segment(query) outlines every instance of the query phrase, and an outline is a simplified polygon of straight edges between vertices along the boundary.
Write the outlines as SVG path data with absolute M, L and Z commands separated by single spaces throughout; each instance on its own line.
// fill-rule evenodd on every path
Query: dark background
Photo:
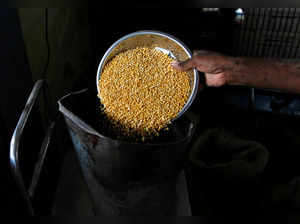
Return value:
M 173 35 L 185 43 L 191 50 L 204 49 L 217 51 L 231 55 L 248 55 L 235 50 L 242 47 L 251 40 L 243 41 L 238 41 L 242 35 L 241 25 L 233 21 L 235 16 L 233 8 L 221 9 L 217 12 L 205 12 L 200 9 L 189 10 L 143 9 L 119 10 L 107 12 L 95 8 L 87 9 L 60 9 L 52 8 L 47 10 L 43 8 L 29 9 L 0 9 L 0 23 L 2 31 L 0 37 L 1 72 L 0 81 L 1 100 L 0 111 L 0 172 L 1 214 L 12 215 L 29 215 L 27 209 L 11 174 L 9 164 L 9 149 L 10 139 L 34 83 L 38 80 L 44 78 L 48 81 L 54 109 L 57 109 L 56 101 L 69 92 L 88 88 L 96 93 L 95 78 L 98 64 L 105 51 L 119 38 L 128 33 L 140 30 L 159 30 Z M 235 88 L 225 87 L 217 89 L 209 88 L 200 93 L 190 110 L 201 118 L 201 130 L 221 126 L 229 129 L 241 137 L 262 142 L 272 153 L 273 162 L 269 168 L 266 177 L 272 182 L 284 183 L 289 181 L 299 170 L 298 162 L 299 154 L 298 149 L 300 145 L 297 140 L 299 135 L 299 118 L 290 115 L 300 110 L 299 104 L 295 101 L 294 107 L 285 107 L 273 111 L 270 107 L 270 102 L 274 97 L 272 92 L 257 92 L 261 98 L 257 97 L 251 104 L 251 88 Z M 36 204 L 42 214 L 50 214 L 54 196 L 63 161 L 68 150 L 72 148 L 62 120 L 60 120 L 59 134 L 63 148 L 55 147 L 47 157 L 41 185 Z M 32 116 L 21 147 L 22 153 L 22 169 L 28 183 L 43 134 L 42 119 L 44 114 L 37 110 Z M 194 216 L 203 214 L 198 208 L 201 195 L 198 191 L 200 183 L 196 180 L 189 182 L 192 195 L 192 208 Z M 230 204 L 230 198 L 223 197 L 221 201 L 214 197 L 215 203 L 225 207 Z M 253 195 L 248 194 L 247 201 L 256 193 L 248 189 Z M 224 215 L 231 207 L 219 213 L 211 213 Z M 299 19 L 293 24 L 298 26 Z M 238 204 L 244 200 L 236 200 Z M 250 212 L 241 214 L 247 216 Z M 262 107 L 266 111 L 259 111 Z M 298 96 L 293 96 L 293 101 Z M 49 46 L 47 49 L 47 38 Z
M 97 9 L 49 9 L 46 16 L 46 9 L 0 9 L 2 35 L 0 36 L 1 54 L 1 74 L 0 87 L 1 95 L 0 118 L 0 150 L 1 168 L 0 172 L 1 178 L 0 191 L 4 198 L 1 204 L 3 214 L 27 214 L 22 197 L 16 187 L 9 168 L 9 149 L 10 139 L 19 117 L 35 81 L 44 77 L 48 80 L 53 103 L 68 92 L 88 87 L 95 92 L 95 77 L 97 66 L 103 54 L 113 42 L 127 33 L 146 29 L 158 30 L 172 34 L 183 41 L 192 49 L 208 49 L 221 51 L 225 53 L 231 53 L 233 41 L 233 28 L 231 20 L 234 14 L 232 9 L 223 10 L 219 13 L 204 14 L 200 9 L 189 12 L 179 10 L 170 12 L 161 9 L 155 13 L 152 9 L 144 10 L 119 10 L 115 16 L 111 13 L 106 13 Z M 29 121 L 30 125 L 22 143 L 21 149 L 24 155 L 19 160 L 25 160 L 22 170 L 29 181 L 32 170 L 43 134 L 41 126 L 41 115 L 35 112 Z M 44 69 L 48 59 L 48 66 L 43 74 Z M 47 39 L 50 48 L 47 48 Z M 54 176 L 59 174 L 54 172 Z

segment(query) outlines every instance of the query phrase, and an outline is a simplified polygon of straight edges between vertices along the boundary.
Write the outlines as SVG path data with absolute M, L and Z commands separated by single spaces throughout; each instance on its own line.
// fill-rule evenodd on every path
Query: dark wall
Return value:
M 32 71 L 32 76 L 34 81 L 44 78 L 48 80 L 51 94 L 55 104 L 56 100 L 75 89 L 87 88 L 87 84 L 91 79 L 95 87 L 95 82 L 96 71 L 91 70 L 90 66 L 90 30 L 88 22 L 88 9 L 64 8 L 48 8 L 47 11 L 48 38 L 50 50 L 50 56 L 49 65 L 45 74 L 41 74 L 47 61 L 47 49 L 45 31 L 45 8 L 23 8 L 18 10 L 21 25 L 29 63 Z

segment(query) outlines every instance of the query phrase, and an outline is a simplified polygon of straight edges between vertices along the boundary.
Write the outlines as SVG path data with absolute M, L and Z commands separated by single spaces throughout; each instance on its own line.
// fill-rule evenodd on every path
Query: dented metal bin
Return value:
M 72 93 L 62 98 L 59 102 L 59 110 L 63 113 L 76 153 L 84 177 L 89 189 L 94 205 L 95 213 L 99 215 L 141 215 L 168 214 L 166 203 L 170 203 L 172 189 L 175 185 L 174 182 L 179 173 L 185 167 L 188 146 L 195 129 L 195 123 L 185 116 L 177 120 L 170 128 L 170 135 L 165 136 L 150 143 L 132 143 L 111 138 L 102 134 L 106 131 L 101 128 L 98 122 L 100 118 L 97 109 L 100 105 L 96 95 L 91 93 L 87 90 Z

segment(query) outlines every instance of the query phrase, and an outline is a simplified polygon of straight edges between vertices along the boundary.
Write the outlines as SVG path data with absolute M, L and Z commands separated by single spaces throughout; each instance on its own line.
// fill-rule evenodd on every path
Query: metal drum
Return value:
M 138 143 L 122 141 L 118 140 L 113 137 L 106 134 L 106 128 L 101 125 L 102 118 L 100 111 L 100 103 L 98 97 L 86 90 L 72 93 L 62 98 L 59 102 L 59 109 L 64 116 L 84 177 L 89 189 L 97 215 L 123 215 L 168 214 L 166 204 L 167 202 L 166 197 L 171 198 L 170 194 L 174 186 L 174 180 L 185 165 L 187 160 L 187 152 L 189 144 L 195 129 L 195 122 L 185 115 L 173 122 L 170 128 L 168 135 L 160 137 L 153 142 L 143 143 Z

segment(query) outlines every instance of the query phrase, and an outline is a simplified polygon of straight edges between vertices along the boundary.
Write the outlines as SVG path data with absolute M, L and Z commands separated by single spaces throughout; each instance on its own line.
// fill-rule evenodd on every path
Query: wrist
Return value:
M 224 72 L 225 80 L 225 84 L 228 85 L 234 85 L 239 82 L 237 77 L 236 74 L 241 63 L 241 59 L 240 58 L 230 57 L 228 56 L 226 59 L 226 63 Z

